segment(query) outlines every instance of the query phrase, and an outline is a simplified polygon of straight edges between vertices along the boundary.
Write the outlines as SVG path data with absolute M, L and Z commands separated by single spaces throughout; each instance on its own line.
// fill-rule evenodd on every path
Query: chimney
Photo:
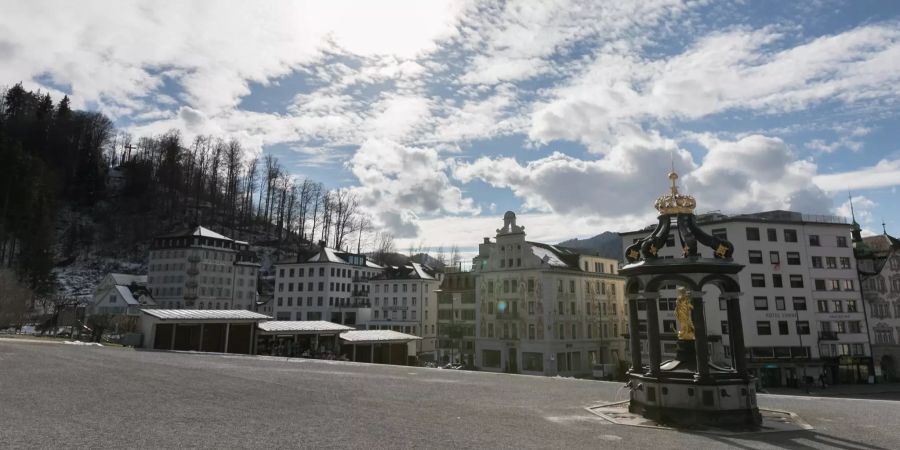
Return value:
M 491 238 L 487 237 L 482 238 L 484 239 L 483 243 L 486 244 L 490 244 L 490 239 Z

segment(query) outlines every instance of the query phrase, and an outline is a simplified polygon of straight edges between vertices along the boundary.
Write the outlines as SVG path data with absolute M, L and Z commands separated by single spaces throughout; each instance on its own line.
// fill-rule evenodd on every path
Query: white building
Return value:
M 382 273 L 383 268 L 367 259 L 365 255 L 350 253 L 329 248 L 320 243 L 320 251 L 302 262 L 278 262 L 275 268 L 275 288 L 272 309 L 276 320 L 323 320 L 364 329 L 371 313 L 371 306 L 368 280 Z
M 625 358 L 625 345 L 621 335 L 625 328 L 624 303 L 624 278 L 617 275 L 617 261 L 550 245 L 526 241 L 524 227 L 517 226 L 514 212 L 507 212 L 504 217 L 504 227 L 497 230 L 495 241 L 486 238 L 473 262 L 476 279 L 476 320 L 475 365 L 483 370 L 542 375 L 585 375 L 591 373 L 592 364 L 615 364 Z
M 239 309 L 254 310 L 257 298 L 257 277 L 260 265 L 255 254 L 249 248 L 249 243 L 234 240 L 200 226 L 194 226 L 186 230 L 155 238 L 151 245 L 147 283 L 153 297 L 161 308 L 216 309 Z
M 421 337 L 423 339 L 415 341 L 417 355 L 420 360 L 431 361 L 436 360 L 437 312 L 437 290 L 441 282 L 441 276 L 428 267 L 414 262 L 402 267 L 386 267 L 383 272 L 370 280 L 370 296 L 372 300 L 372 312 L 367 325 L 368 329 L 392 330 Z
M 94 291 L 92 304 L 89 310 L 89 314 L 120 315 L 139 317 L 141 308 L 157 306 L 147 288 L 147 275 L 111 273 L 103 278 Z
M 760 213 L 732 216 L 710 214 L 697 216 L 697 224 L 707 233 L 729 240 L 735 246 L 734 261 L 746 266 L 739 275 L 742 291 L 741 310 L 749 370 L 761 379 L 763 386 L 782 386 L 792 384 L 805 374 L 817 378 L 824 371 L 829 383 L 865 382 L 868 377 L 869 348 L 865 317 L 850 240 L 850 225 L 842 218 L 804 215 L 787 211 L 772 211 Z M 725 303 L 718 301 L 718 293 L 712 288 L 704 294 L 708 330 L 713 347 L 711 353 L 713 362 L 731 365 L 730 349 L 721 342 L 728 342 Z M 671 286 L 670 295 L 659 299 L 659 315 L 663 334 L 675 330 L 674 304 L 675 286 Z M 663 258 L 680 252 L 675 230 L 660 253 Z M 624 249 L 646 234 L 646 230 L 621 233 Z M 675 340 L 663 345 L 663 356 L 674 356 Z

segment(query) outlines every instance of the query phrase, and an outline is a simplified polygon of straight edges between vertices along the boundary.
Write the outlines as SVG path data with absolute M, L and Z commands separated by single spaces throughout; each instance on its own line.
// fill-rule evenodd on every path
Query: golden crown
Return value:
M 692 196 L 680 194 L 677 189 L 676 181 L 679 175 L 673 171 L 668 174 L 671 181 L 671 193 L 666 195 L 660 196 L 655 203 L 655 207 L 662 215 L 673 214 L 692 214 L 696 206 L 696 201 Z

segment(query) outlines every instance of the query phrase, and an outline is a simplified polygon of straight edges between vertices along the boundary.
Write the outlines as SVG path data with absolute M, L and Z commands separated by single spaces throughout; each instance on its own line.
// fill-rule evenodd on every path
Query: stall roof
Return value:
M 252 321 L 271 320 L 270 316 L 250 311 L 236 309 L 234 310 L 205 310 L 183 309 L 143 309 L 142 312 L 162 320 L 209 320 L 232 321 Z
M 258 324 L 259 329 L 264 332 L 271 333 L 276 333 L 281 332 L 289 334 L 312 334 L 333 333 L 354 330 L 353 327 L 347 326 L 326 321 L 266 321 Z
M 403 343 L 415 340 L 421 340 L 422 338 L 417 336 L 406 334 L 391 330 L 359 330 L 355 331 L 350 331 L 340 334 L 340 338 L 345 341 L 356 344 L 365 343 Z

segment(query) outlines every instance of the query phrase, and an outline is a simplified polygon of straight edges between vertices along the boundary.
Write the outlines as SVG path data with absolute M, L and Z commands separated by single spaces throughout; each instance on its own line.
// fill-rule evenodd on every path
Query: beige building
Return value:
M 870 257 L 861 257 L 858 262 L 863 280 L 862 289 L 865 304 L 868 309 L 868 320 L 875 374 L 879 381 L 897 381 L 900 377 L 900 252 L 900 241 L 886 234 L 862 238 L 862 247 L 855 241 L 857 253 L 861 256 L 865 255 Z
M 617 275 L 618 268 L 615 260 L 579 253 L 575 250 L 525 240 L 524 226 L 517 226 L 514 212 L 507 212 L 504 217 L 504 226 L 498 230 L 494 242 L 486 237 L 473 261 L 475 276 L 476 322 L 475 365 L 483 370 L 540 375 L 582 376 L 590 374 L 594 364 L 616 364 L 625 357 L 625 343 L 621 335 L 625 331 L 624 278 Z
M 159 308 L 178 309 L 237 309 L 254 310 L 257 298 L 257 277 L 260 265 L 255 254 L 249 248 L 248 243 L 232 239 L 200 226 L 194 226 L 186 230 L 155 238 L 151 245 L 147 286 Z

